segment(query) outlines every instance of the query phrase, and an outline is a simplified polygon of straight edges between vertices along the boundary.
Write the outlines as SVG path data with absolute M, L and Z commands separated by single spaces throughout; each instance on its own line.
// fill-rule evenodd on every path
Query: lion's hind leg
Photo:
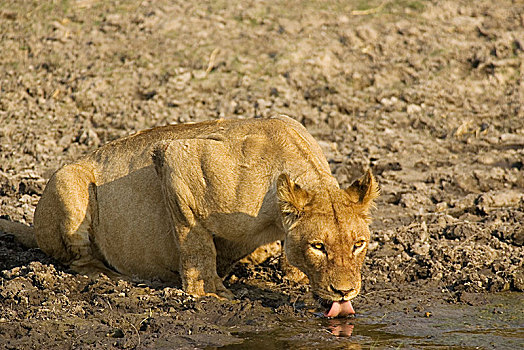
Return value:
M 34 222 L 36 238 L 39 246 L 45 253 L 66 264 L 79 273 L 93 276 L 101 272 L 107 275 L 115 275 L 113 271 L 106 267 L 96 246 L 91 240 L 93 227 L 98 219 L 96 196 L 96 187 L 92 172 L 77 164 L 72 164 L 64 167 L 57 171 L 49 181 L 35 211 Z

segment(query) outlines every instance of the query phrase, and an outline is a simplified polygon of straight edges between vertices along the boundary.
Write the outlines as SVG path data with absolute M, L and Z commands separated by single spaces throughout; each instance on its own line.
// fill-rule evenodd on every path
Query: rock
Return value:
M 415 243 L 412 247 L 412 251 L 416 254 L 424 256 L 428 254 L 430 250 L 430 245 L 426 243 L 422 244 L 418 243 Z
M 443 212 L 450 207 L 449 206 L 446 202 L 441 202 L 436 204 L 436 211 L 439 212 Z
M 422 110 L 421 106 L 413 104 L 409 104 L 406 110 L 409 116 L 413 115 L 418 114 L 422 112 Z
M 397 104 L 398 100 L 398 98 L 394 96 L 393 96 L 389 98 L 382 98 L 380 101 L 381 104 L 387 107 L 393 106 L 393 105 Z
M 491 191 L 487 193 L 481 195 L 477 200 L 477 204 L 478 208 L 485 212 L 491 211 L 491 209 L 503 207 L 516 206 L 522 201 L 524 200 L 524 194 L 522 191 L 509 190 L 505 191 Z
M 96 147 L 100 145 L 100 140 L 94 128 L 90 127 L 86 127 L 82 129 L 81 129 L 75 141 L 81 144 L 87 145 L 88 146 L 92 146 Z
M 512 238 L 512 243 L 517 246 L 521 246 L 520 247 L 524 246 L 524 227 L 522 224 L 520 227 L 516 228 L 516 229 L 511 238 Z
M 377 39 L 379 34 L 377 32 L 374 28 L 369 25 L 363 25 L 356 28 L 356 34 L 361 40 L 366 41 L 375 42 Z
M 409 192 L 411 193 L 408 193 L 402 194 L 399 204 L 407 208 L 414 209 L 418 209 L 429 206 L 432 206 L 433 204 L 428 196 L 422 193 L 415 192 L 413 193 Z
M 524 268 L 522 267 L 520 267 L 513 275 L 513 288 L 517 291 L 524 292 Z
M 45 184 L 43 181 L 34 179 L 22 179 L 19 184 L 18 186 L 18 190 L 20 194 L 35 195 L 33 194 L 41 195 L 45 186 Z

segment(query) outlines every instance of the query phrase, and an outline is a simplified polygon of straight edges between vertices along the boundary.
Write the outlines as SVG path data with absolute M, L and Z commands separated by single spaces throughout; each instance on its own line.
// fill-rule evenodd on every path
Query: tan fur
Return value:
M 220 278 L 232 264 L 262 245 L 279 240 L 285 240 L 284 248 L 289 262 L 307 275 L 316 294 L 328 300 L 352 299 L 360 290 L 360 271 L 369 240 L 368 211 L 379 192 L 376 183 L 370 172 L 346 190 L 340 189 L 319 146 L 303 126 L 290 118 L 282 116 L 277 118 L 244 120 L 220 120 L 195 124 L 173 125 L 149 130 L 109 143 L 87 156 L 58 170 L 49 181 L 35 212 L 34 222 L 37 241 L 41 249 L 80 272 L 91 274 L 98 272 L 115 273 L 145 279 L 158 278 L 176 283 L 180 277 L 185 291 L 195 295 L 214 295 L 232 297 Z
M 13 222 L 4 219 L 0 219 L 0 231 L 2 232 L 11 234 L 15 236 L 17 241 L 27 248 L 38 248 L 37 243 L 35 238 L 33 229 L 26 225 L 17 222 Z

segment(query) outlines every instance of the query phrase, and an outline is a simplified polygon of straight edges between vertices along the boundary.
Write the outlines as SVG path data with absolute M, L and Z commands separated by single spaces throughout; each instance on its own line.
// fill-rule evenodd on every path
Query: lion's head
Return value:
M 354 312 L 350 302 L 359 292 L 361 287 L 361 276 L 360 272 L 367 250 L 370 237 L 369 225 L 370 221 L 369 211 L 379 194 L 378 184 L 369 170 L 363 177 L 357 180 L 348 188 L 344 190 L 337 188 L 314 188 L 306 190 L 297 185 L 285 174 L 281 175 L 277 182 L 277 191 L 282 218 L 286 233 L 284 248 L 288 261 L 308 276 L 313 292 L 321 301 L 323 305 L 329 307 L 326 313 L 327 317 L 344 316 Z

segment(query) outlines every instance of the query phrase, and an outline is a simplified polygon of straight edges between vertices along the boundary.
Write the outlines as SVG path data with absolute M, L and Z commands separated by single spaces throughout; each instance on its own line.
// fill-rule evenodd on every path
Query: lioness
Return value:
M 34 229 L 38 246 L 45 252 L 81 273 L 88 274 L 103 272 L 111 276 L 117 273 L 143 279 L 158 278 L 175 283 L 181 279 L 184 291 L 197 296 L 210 295 L 230 298 L 234 295 L 225 287 L 216 270 L 222 271 L 260 246 L 278 240 L 284 240 L 284 248 L 288 261 L 307 275 L 315 295 L 329 303 L 327 317 L 343 316 L 354 312 L 350 302 L 359 292 L 361 285 L 360 273 L 369 240 L 369 210 L 378 194 L 376 181 L 370 171 L 345 190 L 340 189 L 319 146 L 303 126 L 289 117 L 282 116 L 277 118 L 242 120 L 219 120 L 193 124 L 170 125 L 147 130 L 109 143 L 77 161 L 58 170 L 50 179 L 37 206 L 34 217 Z

